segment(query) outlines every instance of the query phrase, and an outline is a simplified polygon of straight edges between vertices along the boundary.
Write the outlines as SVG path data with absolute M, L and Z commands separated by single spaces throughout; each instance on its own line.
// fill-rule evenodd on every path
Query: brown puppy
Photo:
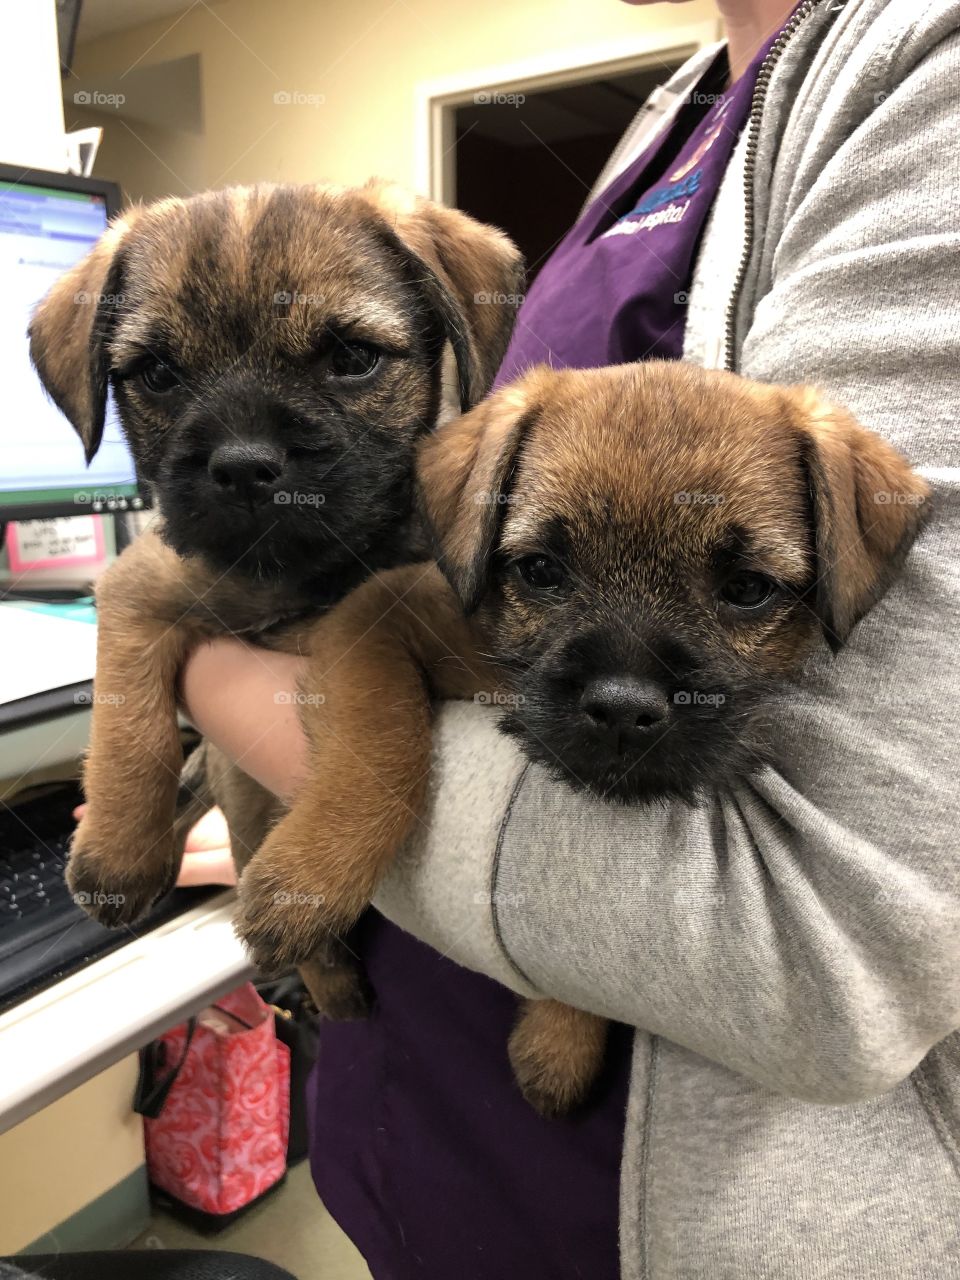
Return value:
M 573 786 L 622 803 L 676 796 L 689 800 L 749 773 L 774 754 L 760 723 L 765 705 L 824 641 L 836 650 L 891 583 L 927 514 L 927 488 L 895 450 L 809 388 L 767 386 L 677 363 L 652 363 L 585 372 L 536 370 L 440 431 L 420 448 L 420 476 L 426 513 L 436 536 L 439 566 L 413 565 L 370 578 L 311 630 L 304 693 L 323 694 L 303 707 L 314 767 L 289 814 L 275 827 L 241 879 L 239 930 L 263 962 L 297 962 L 310 955 L 328 930 L 341 934 L 357 918 L 390 860 L 423 811 L 430 760 L 430 697 L 483 697 L 507 707 L 502 723 L 527 755 Z M 549 1001 L 528 1002 L 509 1044 L 513 1067 L 527 1098 L 546 1113 L 561 1112 L 584 1095 L 602 1058 L 604 1020 Z
M 218 799 L 226 809 L 235 856 L 242 867 L 278 814 L 274 801 L 212 750 L 200 750 L 185 776 L 186 806 L 175 831 L 174 816 L 182 760 L 174 700 L 177 670 L 187 650 L 205 636 L 232 632 L 298 652 L 304 625 L 372 572 L 425 554 L 413 508 L 415 444 L 442 419 L 442 358 L 453 353 L 457 407 L 468 408 L 486 392 L 510 336 L 514 310 L 487 302 L 491 295 L 518 296 L 522 272 L 520 256 L 504 235 L 461 214 L 376 181 L 363 188 L 267 187 L 227 190 L 131 210 L 116 222 L 89 255 L 61 279 L 40 305 L 31 324 L 31 353 L 44 385 L 80 434 L 89 459 L 101 444 L 108 388 L 112 390 L 141 481 L 149 485 L 160 511 L 160 526 L 130 547 L 98 584 L 98 695 L 95 706 L 84 782 L 88 807 L 74 840 L 67 878 L 91 913 L 109 925 L 133 921 L 176 879 L 186 822 Z M 356 991 L 343 974 L 324 963 L 314 992 L 332 1012 L 356 1009 Z

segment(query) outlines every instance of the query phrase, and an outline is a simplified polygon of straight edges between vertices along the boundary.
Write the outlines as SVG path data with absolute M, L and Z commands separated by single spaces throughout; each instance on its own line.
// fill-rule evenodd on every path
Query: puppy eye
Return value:
M 522 580 L 529 586 L 537 590 L 549 590 L 559 588 L 565 580 L 564 568 L 556 561 L 544 555 L 538 554 L 524 557 L 514 562 L 514 568 Z
M 768 602 L 776 592 L 777 586 L 771 579 L 760 573 L 749 571 L 739 571 L 727 579 L 720 591 L 720 598 L 730 606 L 745 611 L 757 609 Z
M 139 369 L 136 376 L 144 387 L 151 393 L 160 395 L 168 392 L 180 386 L 180 380 L 175 370 L 160 360 L 150 362 Z
M 349 378 L 360 378 L 368 376 L 378 367 L 382 355 L 376 348 L 364 343 L 339 341 L 334 345 L 330 359 L 330 369 L 334 376 Z

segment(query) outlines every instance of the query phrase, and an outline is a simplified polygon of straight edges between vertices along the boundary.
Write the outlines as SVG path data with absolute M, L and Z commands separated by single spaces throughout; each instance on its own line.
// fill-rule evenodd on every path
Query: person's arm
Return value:
M 302 661 L 295 656 L 253 647 L 233 638 L 220 638 L 200 646 L 188 659 L 181 674 L 180 696 L 186 714 L 201 732 L 257 781 L 281 798 L 288 799 L 306 772 L 307 744 L 297 717 L 295 694 Z
M 516 758 L 485 712 L 447 709 L 440 718 L 445 732 L 429 832 L 408 852 L 375 900 L 383 911 L 434 945 L 516 987 L 552 996 L 660 1034 L 783 1093 L 822 1102 L 856 1101 L 893 1087 L 943 1038 L 960 1026 L 960 865 L 955 846 L 960 823 L 960 698 L 956 693 L 956 639 L 960 617 L 960 548 L 956 425 L 960 410 L 960 246 L 955 215 L 960 187 L 956 145 L 960 113 L 950 88 L 960 66 L 960 39 L 953 33 L 915 65 L 863 123 L 810 140 L 810 172 L 779 176 L 791 189 L 787 217 L 765 263 L 762 295 L 742 349 L 741 372 L 772 382 L 814 382 L 926 466 L 934 488 L 935 519 L 908 559 L 905 575 L 834 660 L 825 654 L 769 718 L 779 757 L 787 762 L 691 809 L 677 804 L 631 811 L 577 796 L 531 767 L 495 825 L 486 812 L 456 827 L 463 780 Z M 447 878 L 466 867 L 487 875 L 486 896 L 443 893 Z
M 387 894 L 391 916 L 464 964 L 487 973 L 526 995 L 537 992 L 517 974 L 490 928 L 490 876 L 487 852 L 495 847 L 501 819 L 523 769 L 523 760 L 495 728 L 495 717 L 457 703 L 437 719 L 430 793 L 440 801 L 430 809 L 428 838 L 421 845 L 406 850 Z M 256 648 L 231 638 L 219 638 L 201 646 L 189 656 L 181 674 L 181 703 L 189 719 L 205 736 L 263 786 L 288 801 L 307 771 L 307 742 L 296 714 L 295 695 L 303 665 L 298 657 Z M 472 920 L 465 933 L 447 932 L 444 925 L 458 921 L 465 904 L 481 914 L 485 928 L 476 928 Z M 478 729 L 485 732 L 475 755 L 460 748 L 472 742 Z M 447 853 L 462 849 L 465 856 L 449 858 Z

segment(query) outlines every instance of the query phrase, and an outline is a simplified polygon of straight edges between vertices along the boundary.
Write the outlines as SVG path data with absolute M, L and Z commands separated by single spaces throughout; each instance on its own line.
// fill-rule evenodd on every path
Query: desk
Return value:
M 0 1133 L 12 1127 L 252 976 L 253 970 L 232 928 L 234 892 L 228 891 L 141 937 L 0 1016 Z
M 63 776 L 63 765 L 76 765 L 88 743 L 90 719 L 89 696 L 79 703 L 75 695 L 89 693 L 94 664 L 95 628 L 90 605 L 34 606 L 6 602 L 0 604 L 0 648 L 3 654 L 4 672 L 13 690 L 17 684 L 19 670 L 32 671 L 34 683 L 38 679 L 37 658 L 38 650 L 44 663 L 43 676 L 51 681 L 47 693 L 28 680 L 24 690 L 38 694 L 12 703 L 0 701 L 0 796 L 11 796 L 33 778 Z M 56 628 L 64 623 L 84 641 L 77 652 L 61 652 Z M 45 621 L 49 621 L 53 637 L 43 642 Z M 21 689 L 6 696 L 22 697 Z M 49 705 L 52 698 L 56 706 L 52 714 Z
M 252 968 L 232 929 L 233 892 L 225 892 L 137 939 L 0 1015 L 0 1133 L 6 1131 L 253 975 Z M 40 719 L 27 718 L 6 726 L 0 734 L 0 796 L 5 779 L 21 788 L 33 777 L 76 765 L 89 741 L 90 707 L 72 707 Z

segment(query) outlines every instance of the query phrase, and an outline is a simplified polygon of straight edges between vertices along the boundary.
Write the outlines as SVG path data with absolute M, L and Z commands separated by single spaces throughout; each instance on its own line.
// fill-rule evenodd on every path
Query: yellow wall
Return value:
M 136 1053 L 113 1066 L 0 1136 L 0 1255 L 16 1253 L 48 1233 L 128 1177 L 144 1163 L 142 1118 L 130 1108 L 139 1071 Z
M 212 186 L 261 180 L 358 182 L 375 173 L 414 185 L 414 85 L 465 71 L 524 60 L 535 55 L 630 39 L 711 20 L 716 14 L 711 0 L 637 8 L 616 0 L 444 0 L 223 0 L 195 7 L 179 20 L 169 18 L 81 46 L 75 68 L 84 84 L 95 86 L 98 75 L 111 81 L 127 69 L 199 52 L 202 64 L 204 131 L 200 137 L 132 125 L 137 137 L 107 112 L 94 113 L 67 103 L 67 126 L 102 123 L 108 130 L 97 168 L 102 175 L 117 177 L 132 197 L 150 198 Z M 283 92 L 322 96 L 322 105 L 275 105 L 274 94 Z

